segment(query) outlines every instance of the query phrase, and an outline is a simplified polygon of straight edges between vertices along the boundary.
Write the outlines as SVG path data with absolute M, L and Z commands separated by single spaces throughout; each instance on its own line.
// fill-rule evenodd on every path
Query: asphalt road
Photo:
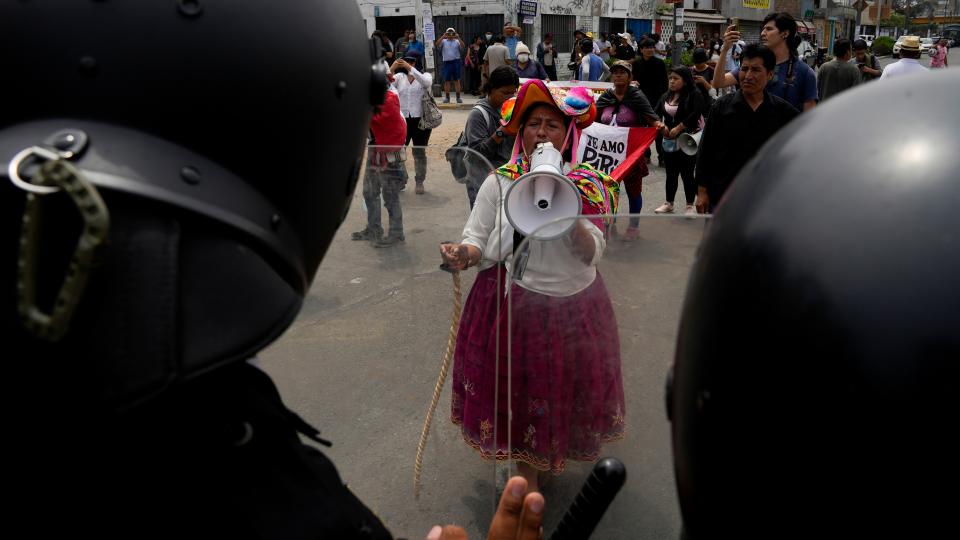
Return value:
M 469 111 L 445 111 L 444 124 L 432 134 L 426 195 L 415 195 L 411 186 L 401 194 L 407 241 L 391 248 L 377 249 L 367 243 L 350 241 L 350 232 L 362 229 L 366 217 L 359 191 L 304 304 L 302 313 L 285 335 L 260 355 L 263 367 L 273 376 L 287 404 L 320 430 L 335 446 L 323 450 L 332 458 L 346 483 L 401 537 L 422 538 L 434 523 L 457 523 L 467 528 L 473 538 L 484 538 L 494 507 L 499 474 L 501 485 L 507 468 L 481 460 L 449 420 L 450 381 L 445 384 L 424 461 L 423 492 L 418 501 L 413 498 L 413 468 L 418 438 L 439 371 L 451 321 L 451 275 L 439 269 L 438 242 L 458 239 L 469 210 L 464 187 L 453 181 L 441 153 L 457 137 Z M 628 483 L 607 514 L 595 538 L 678 538 L 680 528 L 670 453 L 669 425 L 664 411 L 664 381 L 673 353 L 676 330 L 687 274 L 706 221 L 650 216 L 643 218 L 641 239 L 631 243 L 611 241 L 600 267 L 617 313 L 626 400 L 627 439 L 607 446 L 604 453 L 622 459 L 628 467 Z M 547 500 L 546 531 L 551 531 L 589 472 L 590 464 L 572 464 L 542 489 Z M 663 169 L 654 168 L 644 188 L 646 214 L 663 201 Z M 463 274 L 464 299 L 475 274 L 472 270 Z
M 898 58 L 894 58 L 891 56 L 884 57 L 879 58 L 881 66 L 885 68 L 887 66 L 899 60 Z M 930 57 L 924 54 L 925 55 L 921 55 L 920 62 L 922 65 L 929 68 L 930 66 Z M 947 60 L 948 64 L 952 62 L 955 55 L 948 53 Z

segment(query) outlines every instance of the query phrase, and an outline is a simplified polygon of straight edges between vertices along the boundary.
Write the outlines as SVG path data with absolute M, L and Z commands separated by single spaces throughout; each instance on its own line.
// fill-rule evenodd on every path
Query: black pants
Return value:
M 678 177 L 682 178 L 684 188 L 686 203 L 689 205 L 694 203 L 697 190 L 697 186 L 694 177 L 694 171 L 696 163 L 696 156 L 689 156 L 678 149 L 677 151 L 662 154 L 666 168 L 666 201 L 673 203 L 678 187 Z
M 657 150 L 658 156 L 658 161 L 664 161 L 664 153 L 662 145 L 662 135 L 658 134 L 655 139 L 655 146 Z M 650 158 L 652 153 L 650 147 L 648 146 L 644 153 L 644 158 Z
M 415 164 L 415 180 L 417 184 L 422 184 L 425 180 L 427 169 L 427 158 L 425 148 L 427 146 L 430 136 L 432 130 L 423 130 L 419 128 L 420 117 L 406 117 L 407 129 L 407 134 L 405 144 L 409 144 L 412 139 L 414 147 L 412 152 Z
M 558 77 L 556 69 L 556 64 L 552 65 L 544 65 L 544 68 L 547 74 L 548 78 L 552 81 L 557 81 Z

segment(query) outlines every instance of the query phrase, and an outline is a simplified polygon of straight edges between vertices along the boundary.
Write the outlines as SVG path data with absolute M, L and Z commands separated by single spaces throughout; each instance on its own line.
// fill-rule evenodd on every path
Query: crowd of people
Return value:
M 462 137 L 465 146 L 483 157 L 482 163 L 467 163 L 464 181 L 471 211 L 461 241 L 441 245 L 441 258 L 451 270 L 480 269 L 465 306 L 454 358 L 451 416 L 466 442 L 485 459 L 513 459 L 532 492 L 563 469 L 568 460 L 595 460 L 604 444 L 622 437 L 625 413 L 617 336 L 609 298 L 596 265 L 609 240 L 633 241 L 639 237 L 643 179 L 648 175 L 653 151 L 614 178 L 577 161 L 572 150 L 579 132 L 593 122 L 616 126 L 654 128 L 658 165 L 666 168 L 665 201 L 653 211 L 657 214 L 707 214 L 715 212 L 742 168 L 772 136 L 797 117 L 854 86 L 918 69 L 919 42 L 904 41 L 901 61 L 884 70 L 863 41 L 836 40 L 833 59 L 814 69 L 805 60 L 796 21 L 788 13 L 772 13 L 764 19 L 759 43 L 745 43 L 736 26 L 696 42 L 687 35 L 678 45 L 691 52 L 692 66 L 666 64 L 664 57 L 670 49 L 655 35 L 576 33 L 568 67 L 575 81 L 609 81 L 613 86 L 597 98 L 583 86 L 548 88 L 545 83 L 557 79 L 558 51 L 550 33 L 532 50 L 521 38 L 522 29 L 508 25 L 502 34 L 486 33 L 467 46 L 452 27 L 437 41 L 448 98 L 452 82 L 460 101 L 459 70 L 462 64 L 472 71 L 470 88 L 483 96 L 469 113 Z M 539 144 L 549 142 L 564 155 L 563 172 L 582 189 L 582 214 L 615 214 L 623 194 L 633 215 L 620 235 L 615 221 L 580 220 L 569 234 L 569 241 L 558 243 L 525 239 L 504 214 L 504 196 L 512 182 L 530 170 L 531 156 Z M 404 165 L 379 164 L 389 147 L 369 154 L 364 194 L 368 210 L 377 206 L 377 188 L 390 215 L 390 232 L 383 239 L 379 208 L 368 212 L 369 224 L 354 239 L 375 239 L 379 248 L 403 239 L 400 208 L 396 196 L 405 179 Z M 432 81 L 418 69 L 409 49 L 391 67 L 393 89 L 401 96 L 397 108 L 389 98 L 380 111 L 393 107 L 407 120 L 407 142 L 430 138 L 416 130 L 420 100 Z M 504 363 L 495 330 L 517 335 L 512 367 Z M 519 406 L 509 410 L 497 392 L 506 372 L 513 382 L 512 397 Z M 513 310 L 512 327 L 502 328 L 504 303 L 498 301 L 508 290 Z M 695 153 L 681 152 L 681 135 L 700 135 Z M 520 245 L 527 245 L 536 263 L 517 263 Z M 584 332 L 609 346 L 584 349 Z M 566 358 L 577 358 L 582 371 L 574 374 L 564 367 Z M 418 193 L 422 193 L 421 163 L 416 164 Z M 678 208 L 675 200 L 682 183 L 685 204 Z M 523 278 L 508 279 L 520 265 Z M 381 131 L 370 131 L 378 143 Z
M 507 23 L 500 32 L 488 30 L 466 42 L 455 28 L 447 28 L 433 45 L 437 53 L 437 73 L 445 101 L 462 103 L 463 90 L 481 98 L 472 108 L 461 136 L 462 144 L 496 167 L 509 161 L 515 138 L 502 130 L 501 106 L 517 92 L 522 80 L 558 81 L 558 67 L 565 61 L 572 80 L 610 82 L 614 86 L 598 98 L 598 123 L 630 127 L 647 126 L 658 130 L 655 142 L 657 165 L 666 169 L 665 202 L 653 210 L 659 214 L 673 213 L 680 184 L 684 192 L 683 213 L 711 212 L 739 169 L 765 140 L 797 113 L 808 110 L 854 86 L 901 73 L 926 69 L 917 62 L 919 44 L 909 39 L 903 43 L 902 60 L 885 70 L 863 40 L 837 39 L 833 46 L 834 58 L 815 69 L 806 60 L 813 45 L 800 34 L 795 18 L 783 12 L 765 16 L 758 44 L 747 44 L 734 24 L 723 33 L 702 34 L 698 40 L 685 31 L 683 39 L 666 42 L 655 32 L 635 37 L 631 30 L 620 33 L 574 31 L 572 48 L 562 60 L 553 35 L 547 32 L 533 49 L 523 41 L 523 28 Z M 389 65 L 392 89 L 399 95 L 399 113 L 406 124 L 404 145 L 412 143 L 417 195 L 425 192 L 427 158 L 423 149 L 429 142 L 431 130 L 423 128 L 423 112 L 432 100 L 433 75 L 424 68 L 424 45 L 411 28 L 394 44 L 384 33 L 376 32 L 374 41 L 384 62 Z M 371 211 L 367 228 L 354 234 L 356 240 L 371 240 L 383 248 L 403 240 L 401 212 L 397 195 L 407 185 L 403 151 L 387 169 L 372 168 L 373 174 L 365 184 L 368 208 L 376 206 L 374 193 L 378 188 L 392 221 L 385 237 L 377 211 Z M 647 147 L 644 160 L 620 176 L 632 214 L 642 210 L 642 181 L 648 174 L 654 151 Z M 479 163 L 466 163 L 462 179 L 471 209 L 489 172 Z M 674 46 L 689 51 L 693 66 L 668 66 L 668 56 Z M 697 154 L 689 155 L 679 150 L 678 137 L 701 134 Z M 614 226 L 609 233 L 629 242 L 638 236 L 636 218 L 621 236 Z M 728 144 L 717 133 L 725 130 L 744 131 L 737 145 Z M 946 65 L 946 45 L 936 50 L 931 66 Z

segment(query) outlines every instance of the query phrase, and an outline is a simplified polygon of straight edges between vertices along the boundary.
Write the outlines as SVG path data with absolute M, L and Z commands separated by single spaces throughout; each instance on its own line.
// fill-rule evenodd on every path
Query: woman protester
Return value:
M 516 48 L 516 63 L 514 67 L 519 78 L 547 80 L 549 82 L 548 76 L 543 66 L 536 60 L 531 57 L 530 50 L 526 44 L 519 43 Z
M 416 194 L 425 194 L 424 183 L 427 170 L 427 160 L 425 148 L 428 144 L 432 129 L 423 130 L 419 126 L 422 114 L 422 98 L 425 92 L 430 92 L 433 79 L 430 73 L 420 72 L 415 66 L 417 58 L 408 56 L 394 62 L 390 69 L 394 76 L 393 86 L 399 95 L 401 112 L 406 121 L 407 131 L 406 144 L 413 142 L 413 154 L 415 165 Z
M 483 35 L 477 35 L 467 50 L 464 59 L 464 63 L 467 69 L 468 79 L 467 88 L 467 92 L 475 96 L 480 95 L 481 78 L 483 39 Z
M 654 109 L 639 88 L 630 84 L 632 76 L 632 62 L 618 59 L 611 67 L 611 81 L 614 86 L 599 97 L 597 102 L 598 114 L 598 122 L 609 125 L 628 127 L 650 126 L 660 129 L 661 125 Z M 649 173 L 645 160 L 638 160 L 636 165 L 616 180 L 622 181 L 626 189 L 630 214 L 639 214 L 642 208 L 642 181 Z M 628 241 L 635 240 L 639 234 L 639 217 L 631 217 L 629 227 L 622 239 Z M 615 224 L 611 229 L 611 236 L 616 234 Z
M 471 158 L 472 154 L 466 155 L 468 173 L 466 187 L 471 209 L 473 209 L 479 187 L 491 173 L 488 164 L 498 167 L 509 161 L 514 143 L 514 137 L 506 134 L 501 130 L 500 111 L 504 103 L 515 95 L 519 86 L 519 78 L 511 66 L 500 66 L 491 73 L 482 90 L 485 95 L 469 113 L 464 131 L 468 147 L 480 154 L 486 161 Z
M 655 213 L 672 213 L 674 209 L 674 200 L 678 187 L 678 177 L 682 178 L 686 203 L 685 215 L 696 215 L 696 210 L 694 205 L 697 187 L 694 177 L 696 156 L 690 156 L 680 150 L 677 139 L 681 134 L 698 132 L 703 126 L 702 115 L 706 112 L 704 99 L 701 92 L 697 90 L 691 70 L 685 66 L 678 66 L 670 71 L 668 78 L 668 90 L 661 98 L 656 107 L 656 113 L 663 118 L 664 124 L 662 128 L 664 156 L 666 167 L 666 202 L 655 210 Z
M 934 52 L 931 56 L 930 67 L 932 69 L 948 68 L 948 64 L 947 57 L 948 53 L 947 38 L 940 38 L 937 44 L 933 48 Z
M 561 474 L 568 460 L 591 461 L 598 459 L 603 444 L 624 436 L 624 404 L 617 325 L 609 296 L 595 265 L 606 247 L 602 219 L 577 219 L 568 235 L 554 240 L 531 240 L 522 279 L 508 280 L 522 238 L 505 217 L 503 195 L 513 182 L 529 170 L 530 155 L 540 143 L 552 143 L 564 156 L 563 172 L 579 188 L 582 214 L 616 214 L 618 186 L 613 179 L 587 165 L 570 163 L 571 149 L 575 147 L 581 130 L 593 122 L 597 111 L 592 97 L 586 88 L 549 88 L 540 80 L 526 82 L 515 99 L 503 104 L 503 131 L 518 134 L 512 161 L 496 170 L 481 187 L 460 244 L 443 244 L 440 252 L 445 263 L 457 270 L 478 266 L 480 270 L 463 310 L 454 358 L 452 421 L 460 426 L 465 441 L 486 459 L 517 460 L 520 474 L 526 478 L 531 490 L 538 490 L 544 473 Z M 511 356 L 508 364 L 506 342 L 509 333 Z

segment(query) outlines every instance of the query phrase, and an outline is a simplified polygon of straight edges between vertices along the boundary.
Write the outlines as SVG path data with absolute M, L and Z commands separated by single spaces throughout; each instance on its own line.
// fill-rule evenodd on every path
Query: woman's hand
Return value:
M 461 244 L 445 243 L 440 245 L 440 251 L 443 262 L 453 270 L 463 270 L 480 262 L 480 252 L 476 247 L 466 244 Z
M 668 134 L 668 138 L 674 139 L 678 137 L 683 131 L 683 127 L 681 123 L 670 130 L 669 130 Z

